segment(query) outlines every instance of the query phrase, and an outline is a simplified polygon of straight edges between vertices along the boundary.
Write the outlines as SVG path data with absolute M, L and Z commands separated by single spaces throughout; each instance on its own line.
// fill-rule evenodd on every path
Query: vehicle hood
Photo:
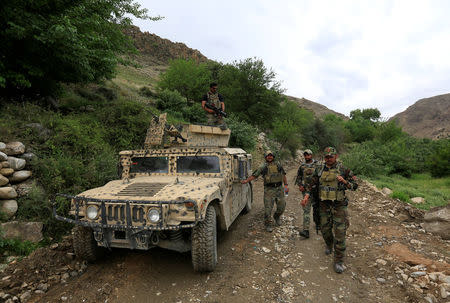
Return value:
M 198 201 L 206 199 L 209 201 L 215 198 L 221 198 L 222 194 L 222 190 L 225 186 L 225 180 L 222 178 L 211 178 L 187 176 L 145 176 L 131 179 L 126 183 L 122 180 L 118 180 L 112 181 L 101 187 L 88 190 L 77 195 L 89 198 L 101 199 L 126 200 L 165 201 L 190 199 Z

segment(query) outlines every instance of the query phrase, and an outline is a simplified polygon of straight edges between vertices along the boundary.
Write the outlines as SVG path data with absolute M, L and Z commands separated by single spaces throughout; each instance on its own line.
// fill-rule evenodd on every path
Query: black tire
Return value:
M 73 246 L 75 255 L 79 258 L 85 260 L 89 262 L 93 262 L 104 254 L 104 248 L 98 246 L 94 238 L 92 229 L 87 227 L 75 226 L 73 232 Z
M 249 191 L 247 192 L 251 195 L 250 196 L 245 205 L 244 209 L 243 209 L 245 214 L 249 213 L 251 211 L 252 207 L 253 199 L 252 184 L 250 183 L 248 183 L 249 187 Z
M 194 271 L 199 272 L 209 272 L 213 271 L 217 263 L 217 237 L 216 214 L 214 207 L 209 205 L 206 211 L 205 219 L 197 224 L 192 230 L 191 245 L 192 245 L 191 254 Z

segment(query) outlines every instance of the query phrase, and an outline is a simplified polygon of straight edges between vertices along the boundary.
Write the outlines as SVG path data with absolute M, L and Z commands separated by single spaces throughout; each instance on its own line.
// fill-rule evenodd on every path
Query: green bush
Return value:
M 231 135 L 229 145 L 231 147 L 238 147 L 250 152 L 254 150 L 256 143 L 257 129 L 251 125 L 246 122 L 239 120 L 239 118 L 232 114 L 226 121 L 227 124 L 231 131 Z
M 409 202 L 410 200 L 410 198 L 408 194 L 404 192 L 400 191 L 394 191 L 391 195 L 392 198 L 395 198 L 405 202 Z
M 7 239 L 1 236 L 0 237 L 0 255 L 3 256 L 7 255 L 22 256 L 26 256 L 28 255 L 40 246 L 40 244 L 38 243 L 33 243 L 29 241 L 22 241 L 18 239 Z
M 349 151 L 341 156 L 341 159 L 345 165 L 347 167 L 352 170 L 355 174 L 364 176 L 368 177 L 383 173 L 383 163 L 376 156 L 376 155 L 371 147 L 366 145 L 360 144 L 353 144 L 348 146 Z
M 190 100 L 200 101 L 201 97 L 208 90 L 210 82 L 212 82 L 211 73 L 206 63 L 198 63 L 192 59 L 184 60 L 186 59 L 177 59 L 169 62 L 169 67 L 166 72 L 161 74 L 157 87 L 160 95 L 164 90 L 173 91 L 177 91 L 182 96 Z
M 149 87 L 145 86 L 144 86 L 139 89 L 139 94 L 145 97 L 150 97 L 148 98 L 156 97 L 156 95 Z
M 427 163 L 429 167 L 431 173 L 433 177 L 441 177 L 450 176 L 450 140 L 442 140 L 442 144 L 436 146 L 435 151 L 430 157 Z
M 169 110 L 174 111 L 176 111 L 182 113 L 187 105 L 187 101 L 186 97 L 183 97 L 178 91 L 168 90 L 170 89 L 165 89 L 158 93 L 157 101 L 156 99 L 156 104 L 157 108 L 163 111 Z

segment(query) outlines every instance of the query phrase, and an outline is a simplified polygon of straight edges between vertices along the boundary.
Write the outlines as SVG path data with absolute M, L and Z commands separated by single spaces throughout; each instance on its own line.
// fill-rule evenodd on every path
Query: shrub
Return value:
M 392 198 L 395 198 L 405 202 L 409 202 L 410 201 L 410 197 L 405 193 L 401 191 L 394 191 L 391 195 Z
M 139 94 L 145 97 L 149 97 L 149 98 L 158 96 L 149 88 L 150 87 L 144 86 L 139 89 Z
M 428 161 L 428 166 L 433 177 L 442 177 L 450 175 L 450 140 L 447 140 L 442 143 L 442 146 L 437 146 L 435 151 Z
M 231 131 L 231 135 L 229 145 L 231 147 L 239 147 L 249 152 L 253 151 L 255 147 L 256 143 L 257 129 L 251 125 L 245 122 L 240 120 L 236 116 L 232 115 L 226 121 L 227 124 Z

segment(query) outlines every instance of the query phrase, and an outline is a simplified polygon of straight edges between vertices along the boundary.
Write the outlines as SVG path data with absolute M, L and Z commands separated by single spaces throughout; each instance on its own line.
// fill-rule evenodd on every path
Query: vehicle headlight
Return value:
M 149 221 L 153 223 L 155 223 L 159 221 L 161 217 L 160 215 L 160 211 L 157 209 L 154 208 L 149 210 L 147 216 Z
M 87 207 L 86 214 L 89 219 L 93 220 L 97 218 L 98 216 L 98 207 L 94 205 L 91 205 Z

